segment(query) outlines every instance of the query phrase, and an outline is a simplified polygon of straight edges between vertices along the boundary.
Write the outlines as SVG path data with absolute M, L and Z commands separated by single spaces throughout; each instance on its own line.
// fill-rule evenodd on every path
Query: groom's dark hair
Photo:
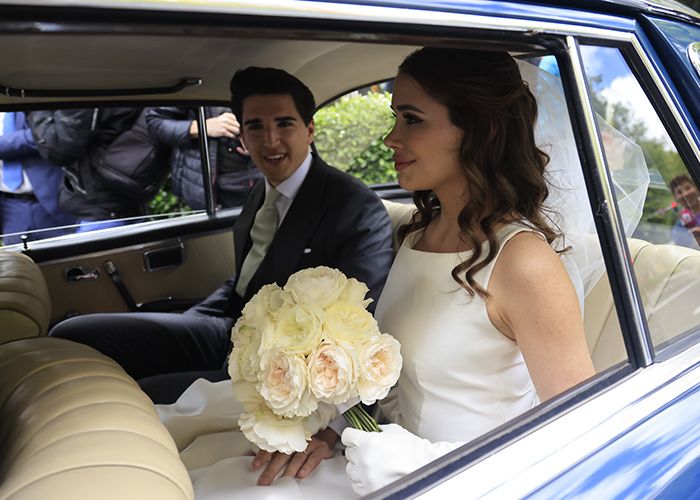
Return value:
M 242 120 L 242 105 L 245 98 L 255 95 L 270 95 L 279 94 L 290 95 L 293 99 L 297 111 L 306 125 L 310 123 L 313 117 L 316 106 L 314 97 L 309 88 L 297 78 L 283 70 L 274 68 L 250 67 L 236 71 L 230 83 L 230 88 L 232 96 L 232 110 L 239 120 Z

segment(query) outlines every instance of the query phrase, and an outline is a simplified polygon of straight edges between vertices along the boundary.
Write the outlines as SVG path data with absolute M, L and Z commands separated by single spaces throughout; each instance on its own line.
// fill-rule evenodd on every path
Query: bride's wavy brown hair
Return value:
M 399 72 L 414 78 L 427 94 L 448 108 L 451 123 L 465 132 L 459 153 L 462 170 L 467 182 L 467 199 L 458 217 L 460 239 L 474 249 L 472 256 L 451 270 L 453 279 L 472 296 L 489 297 L 488 292 L 475 281 L 474 275 L 495 259 L 498 248 L 494 225 L 518 218 L 524 219 L 551 243 L 560 235 L 546 222 L 542 206 L 549 193 L 544 171 L 550 157 L 535 144 L 534 129 L 538 111 L 535 98 L 522 78 L 516 62 L 508 53 L 426 47 L 409 55 L 399 67 Z M 400 238 L 427 226 L 440 210 L 440 202 L 433 191 L 415 191 L 413 198 L 418 209 L 411 222 L 398 229 Z M 485 235 L 489 244 L 488 254 L 483 258 L 479 234 Z

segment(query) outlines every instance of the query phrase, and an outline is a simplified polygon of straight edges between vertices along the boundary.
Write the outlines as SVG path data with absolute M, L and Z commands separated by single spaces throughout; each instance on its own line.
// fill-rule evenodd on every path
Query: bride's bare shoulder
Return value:
M 493 284 L 500 282 L 506 284 L 510 288 L 514 287 L 526 290 L 535 282 L 540 283 L 543 279 L 552 280 L 554 285 L 561 280 L 568 280 L 568 276 L 559 256 L 546 241 L 541 234 L 533 231 L 523 231 L 513 236 L 504 245 L 494 268 L 492 279 Z

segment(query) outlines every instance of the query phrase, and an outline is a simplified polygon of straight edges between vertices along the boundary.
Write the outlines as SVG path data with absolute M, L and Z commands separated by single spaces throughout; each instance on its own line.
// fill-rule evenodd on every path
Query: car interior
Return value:
M 27 242 L 0 248 L 0 414 L 3 424 L 0 434 L 0 498 L 87 498 L 126 485 L 139 498 L 193 498 L 191 481 L 178 455 L 181 451 L 161 424 L 150 400 L 116 363 L 86 346 L 46 337 L 50 326 L 68 317 L 96 312 L 181 311 L 202 299 L 234 273 L 234 249 L 231 228 L 240 210 L 233 208 L 160 219 L 100 231 Z M 107 23 L 108 12 L 95 17 L 76 20 L 49 16 L 39 21 L 20 16 L 12 27 L 0 21 L 0 46 L 13 57 L 0 60 L 0 107 L 6 111 L 120 105 L 152 106 L 173 105 L 192 107 L 226 104 L 230 96 L 228 85 L 234 70 L 251 65 L 281 67 L 308 84 L 321 107 L 357 89 L 393 78 L 398 63 L 416 48 L 429 44 L 509 50 L 515 57 L 534 58 L 551 53 L 551 45 L 522 32 L 507 33 L 467 27 L 440 30 L 395 24 L 361 25 L 346 21 L 286 20 L 278 24 L 259 17 L 215 19 L 200 13 L 183 23 L 183 16 L 170 14 L 155 22 L 143 13 L 120 14 Z M 625 235 L 632 281 L 640 297 L 651 343 L 659 349 L 699 324 L 700 253 L 697 249 Z M 614 379 L 633 372 L 628 339 L 623 332 L 611 281 L 605 273 L 585 298 L 584 319 L 587 342 L 598 376 L 587 385 L 560 397 L 564 409 L 576 394 L 586 398 Z M 394 184 L 375 187 L 389 212 L 394 232 L 412 216 L 411 195 Z M 76 485 L 62 497 L 66 483 Z

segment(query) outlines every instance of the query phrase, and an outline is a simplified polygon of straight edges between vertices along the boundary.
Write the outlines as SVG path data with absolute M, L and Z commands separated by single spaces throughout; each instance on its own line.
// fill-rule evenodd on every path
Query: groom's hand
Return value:
M 334 448 L 339 436 L 329 427 L 313 436 L 305 451 L 292 454 L 272 453 L 262 450 L 257 453 L 252 464 L 252 469 L 257 470 L 266 464 L 266 466 L 258 480 L 257 485 L 270 485 L 287 466 L 284 476 L 302 479 L 312 472 L 322 460 L 334 457 Z

